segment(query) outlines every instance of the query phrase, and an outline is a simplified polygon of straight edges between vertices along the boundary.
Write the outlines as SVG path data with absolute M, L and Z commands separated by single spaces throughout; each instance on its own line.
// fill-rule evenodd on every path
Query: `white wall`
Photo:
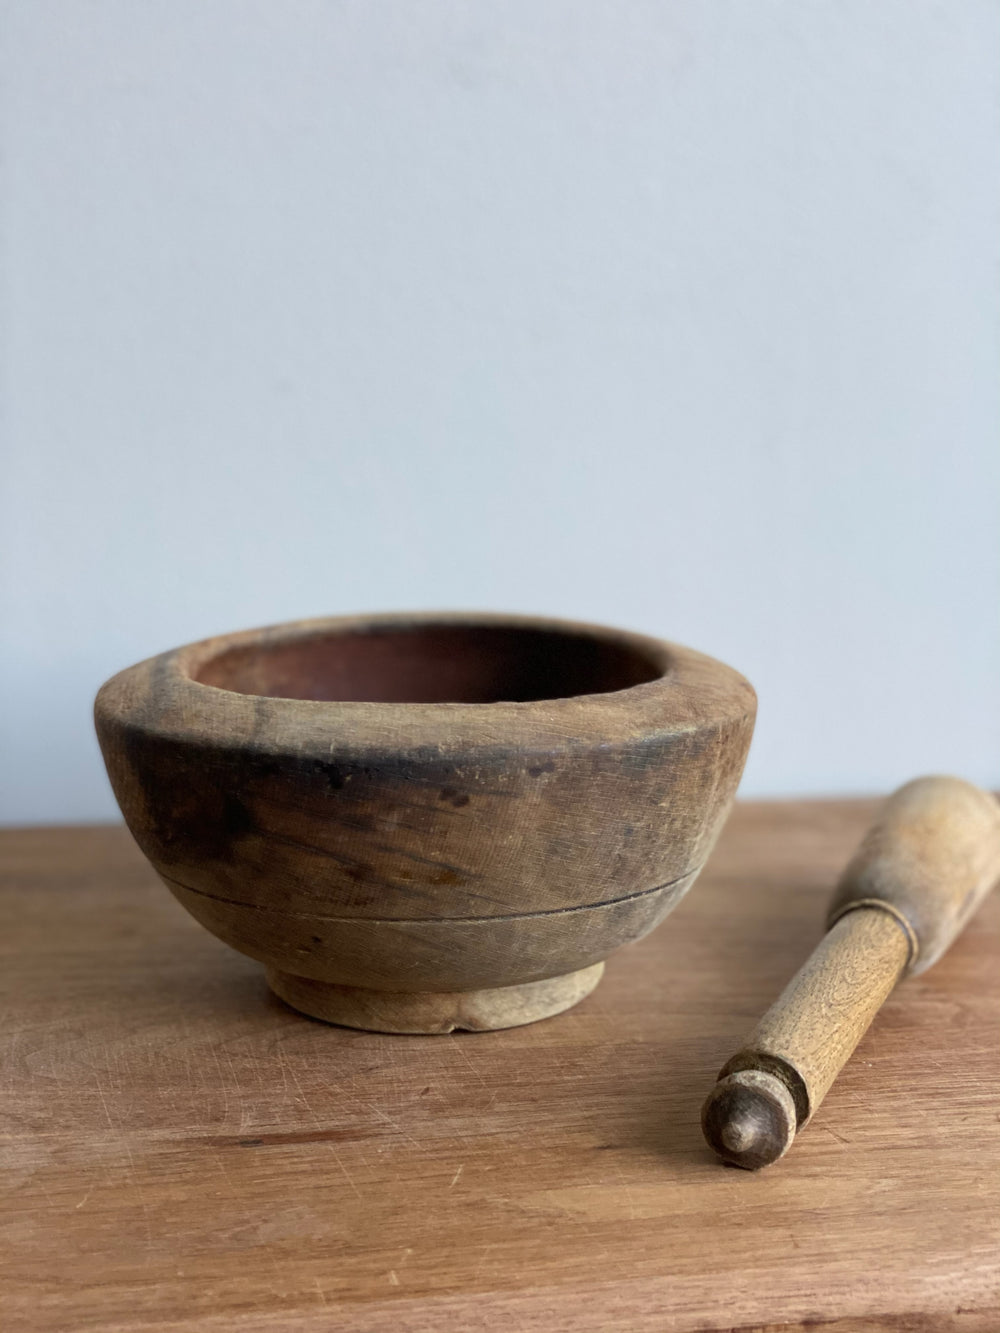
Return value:
M 1000 304 L 999 7 L 994 0 L 378 0 L 349 0 L 22 0 L 5 6 L 2 557 L 0 815 L 6 822 L 96 819 L 115 815 L 91 731 L 90 700 L 101 679 L 135 660 L 207 633 L 309 614 L 429 606 L 540 610 L 660 632 L 731 660 L 757 684 L 762 708 L 745 793 L 880 790 L 923 770 L 954 770 L 986 784 L 1000 780 Z

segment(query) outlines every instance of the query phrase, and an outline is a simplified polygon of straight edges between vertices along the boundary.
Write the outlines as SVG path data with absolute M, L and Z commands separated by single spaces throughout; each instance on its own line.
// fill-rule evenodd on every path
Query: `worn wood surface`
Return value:
M 571 1012 L 533 1026 L 487 1034 L 403 1038 L 328 1027 L 301 1017 L 269 994 L 258 966 L 207 935 L 169 896 L 122 829 L 35 830 L 0 833 L 0 980 L 4 1002 L 0 1044 L 0 1286 L 4 1331 L 269 1333 L 467 1330 L 696 1330 L 797 1328 L 995 1332 L 1000 1324 L 1000 897 L 990 898 L 940 964 L 893 993 L 795 1149 L 776 1169 L 753 1175 L 719 1165 L 701 1138 L 699 1106 L 724 1059 L 819 939 L 832 886 L 874 810 L 869 802 L 738 806 L 705 873 L 665 926 L 610 959 L 602 985 Z
M 1000 805 L 994 795 L 955 777 L 935 776 L 913 779 L 885 801 L 838 884 L 828 916 L 829 931 L 735 1055 L 726 1064 L 702 1114 L 707 1139 L 727 1161 L 754 1169 L 778 1159 L 813 1115 L 883 1003 L 902 977 L 927 970 L 947 949 L 1000 877 Z
M 908 941 L 898 923 L 886 912 L 858 909 L 836 922 L 720 1073 L 720 1081 L 711 1092 L 701 1113 L 706 1139 L 726 1161 L 752 1170 L 767 1166 L 780 1158 L 807 1124 L 900 977 L 908 958 Z
M 955 777 L 931 776 L 910 781 L 886 800 L 839 882 L 828 916 L 831 924 L 845 914 L 870 906 L 893 914 L 911 943 L 907 973 L 917 975 L 933 965 L 948 949 L 1000 877 L 1000 805 L 995 795 Z
M 595 969 L 614 949 L 649 932 L 674 908 L 702 868 L 733 801 L 753 729 L 757 698 L 748 682 L 730 667 L 683 646 L 603 627 L 531 617 L 413 612 L 304 621 L 220 636 L 168 652 L 119 673 L 98 692 L 94 719 L 113 789 L 134 838 L 179 901 L 216 936 L 265 964 L 277 994 L 317 1017 L 393 1032 L 449 1032 L 457 1027 L 496 1028 L 556 1014 L 585 995 L 600 975 Z

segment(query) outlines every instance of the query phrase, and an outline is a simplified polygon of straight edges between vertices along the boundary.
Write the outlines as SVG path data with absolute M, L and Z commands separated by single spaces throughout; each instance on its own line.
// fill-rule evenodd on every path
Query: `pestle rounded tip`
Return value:
M 751 1170 L 760 1169 L 781 1157 L 793 1141 L 797 1123 L 794 1102 L 788 1089 L 778 1077 L 760 1070 L 739 1070 L 720 1080 L 707 1098 L 702 1114 L 703 1131 L 710 1146 L 727 1162 Z
M 738 1154 L 751 1150 L 756 1142 L 758 1135 L 758 1124 L 747 1112 L 739 1112 L 732 1119 L 721 1126 L 720 1133 L 721 1142 L 727 1151 Z

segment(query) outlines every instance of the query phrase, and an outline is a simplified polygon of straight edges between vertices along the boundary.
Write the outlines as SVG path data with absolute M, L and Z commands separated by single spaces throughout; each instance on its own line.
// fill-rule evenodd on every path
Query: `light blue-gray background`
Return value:
M 879 791 L 923 770 L 954 770 L 986 784 L 1000 780 L 1000 133 L 1000 6 L 992 0 L 503 0 L 284 0 L 21 0 L 4 8 L 2 603 L 0 816 L 5 822 L 100 819 L 115 813 L 90 728 L 90 698 L 103 678 L 132 661 L 211 632 L 310 614 L 424 606 L 539 610 L 659 632 L 731 660 L 759 687 L 760 719 L 744 793 Z

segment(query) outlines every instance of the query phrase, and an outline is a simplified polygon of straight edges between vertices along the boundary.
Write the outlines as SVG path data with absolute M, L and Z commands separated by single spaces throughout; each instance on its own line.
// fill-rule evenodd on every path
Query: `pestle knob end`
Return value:
M 775 1075 L 761 1070 L 744 1068 L 719 1080 L 707 1099 L 702 1112 L 702 1125 L 707 1142 L 726 1162 L 751 1170 L 757 1170 L 777 1160 L 787 1151 L 795 1136 L 797 1121 L 793 1099 L 786 1085 Z

